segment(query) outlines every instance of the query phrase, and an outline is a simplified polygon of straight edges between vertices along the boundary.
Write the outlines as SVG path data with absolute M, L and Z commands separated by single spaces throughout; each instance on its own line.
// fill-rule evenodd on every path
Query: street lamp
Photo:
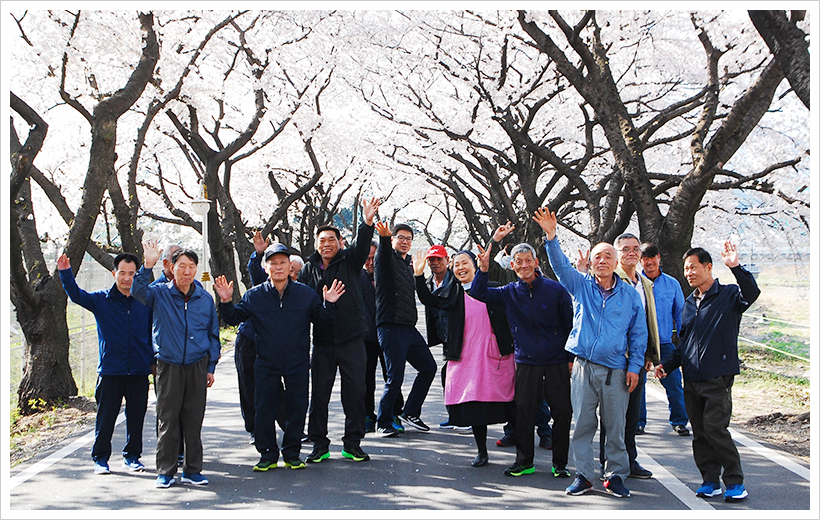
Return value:
M 194 213 L 202 217 L 203 258 L 203 270 L 201 279 L 204 283 L 210 281 L 209 267 L 208 260 L 209 255 L 208 240 L 208 220 L 207 215 L 210 209 L 211 204 L 207 197 L 207 189 L 204 182 L 200 182 L 199 196 L 191 202 Z

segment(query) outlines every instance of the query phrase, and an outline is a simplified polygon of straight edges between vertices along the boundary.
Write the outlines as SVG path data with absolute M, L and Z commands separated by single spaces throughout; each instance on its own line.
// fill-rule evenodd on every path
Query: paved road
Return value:
M 582 508 L 586 510 L 707 510 L 710 518 L 718 511 L 791 510 L 790 517 L 810 509 L 810 487 L 807 467 L 793 457 L 764 448 L 739 445 L 750 497 L 739 503 L 726 504 L 722 499 L 701 500 L 693 495 L 701 480 L 691 455 L 691 437 L 673 436 L 666 420 L 666 404 L 659 386 L 649 385 L 648 400 L 650 422 L 645 436 L 639 437 L 640 461 L 655 473 L 656 479 L 626 481 L 633 497 L 621 500 L 606 494 L 596 478 L 594 491 L 575 498 L 564 494 L 568 479 L 554 479 L 549 472 L 551 451 L 536 449 L 536 474 L 517 478 L 503 476 L 503 469 L 514 461 L 514 449 L 490 447 L 490 465 L 473 469 L 469 463 L 475 454 L 472 435 L 434 428 L 431 432 L 409 431 L 396 438 L 380 439 L 369 433 L 361 445 L 373 460 L 358 464 L 341 457 L 342 415 L 337 381 L 331 407 L 331 459 L 299 471 L 281 468 L 265 473 L 253 473 L 250 468 L 259 458 L 243 429 L 238 405 L 236 376 L 232 351 L 225 353 L 216 373 L 216 384 L 209 392 L 202 437 L 205 451 L 205 473 L 211 483 L 203 488 L 179 484 L 164 490 L 154 489 L 155 419 L 153 403 L 146 418 L 144 462 L 149 471 L 134 474 L 123 469 L 118 458 L 112 460 L 112 475 L 93 475 L 90 449 L 93 432 L 74 438 L 47 454 L 13 468 L 4 488 L 12 516 L 15 510 L 54 510 L 164 509 L 197 510 L 297 509 L 368 510 L 391 509 L 518 509 L 533 510 Z M 439 379 L 435 380 L 421 417 L 432 426 L 446 418 Z M 124 444 L 124 423 L 117 427 L 114 438 L 114 453 Z M 501 435 L 501 425 L 491 426 L 488 445 Z M 415 372 L 409 369 L 404 391 L 408 391 Z M 437 360 L 441 359 L 440 348 L 433 348 Z M 303 458 L 310 450 L 310 444 L 302 451 Z

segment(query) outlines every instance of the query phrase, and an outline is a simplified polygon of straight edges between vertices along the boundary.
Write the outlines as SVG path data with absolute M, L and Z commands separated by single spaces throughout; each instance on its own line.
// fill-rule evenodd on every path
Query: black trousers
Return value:
M 366 353 L 363 335 L 347 342 L 330 345 L 314 345 L 311 363 L 311 374 L 312 390 L 308 426 L 308 438 L 315 448 L 327 449 L 331 443 L 328 437 L 328 410 L 331 394 L 336 377 L 337 367 L 341 375 L 341 399 L 345 417 L 345 431 L 342 439 L 345 450 L 358 447 L 365 433 L 365 377 Z
M 366 354 L 365 395 L 365 409 L 366 415 L 375 421 L 376 416 L 375 403 L 376 377 L 376 367 L 380 364 L 384 381 L 387 381 L 387 372 L 384 359 L 384 355 L 378 341 L 365 341 Z M 404 400 L 400 391 L 394 403 L 394 415 L 401 415 L 404 404 Z
M 638 383 L 636 387 L 629 395 L 628 403 L 625 421 L 625 428 L 624 441 L 629 460 L 630 466 L 636 461 L 637 457 L 636 434 L 640 417 L 642 397 L 643 397 L 646 380 L 645 369 L 640 368 Z M 602 422 L 600 425 L 599 448 L 599 458 L 603 466 L 606 459 L 605 449 L 606 430 Z
M 553 419 L 552 435 L 553 447 L 552 454 L 554 467 L 566 467 L 568 460 L 569 445 L 572 410 L 570 395 L 570 375 L 567 363 L 544 365 L 532 365 L 516 363 L 515 400 L 516 413 L 515 417 L 516 463 L 532 465 L 534 458 L 534 431 L 536 416 L 543 398 L 547 400 Z
M 731 392 L 734 375 L 718 377 L 704 381 L 684 381 L 684 400 L 693 433 L 692 445 L 695 462 L 703 477 L 703 481 L 718 482 L 721 476 L 726 486 L 743 483 L 744 478 L 739 453 L 728 429 L 732 411 L 732 401 Z
M 143 446 L 142 439 L 143 424 L 147 408 L 147 404 L 149 383 L 147 375 L 100 375 L 97 380 L 96 393 L 97 411 L 95 427 L 95 439 L 91 455 L 94 461 L 100 460 L 106 461 L 110 458 L 112 451 L 111 441 L 116 421 L 123 399 L 125 400 L 126 435 L 126 443 L 122 452 L 123 457 L 131 457 L 140 458 Z
M 309 371 L 284 376 L 257 362 L 255 366 L 256 391 L 255 396 L 255 445 L 262 459 L 277 462 L 279 457 L 279 449 L 276 437 L 275 420 L 278 414 L 283 390 L 287 420 L 282 443 L 282 456 L 285 461 L 298 459 L 301 449 L 301 440 L 304 429 L 308 400 Z
M 158 360 L 155 382 L 157 397 L 156 409 L 158 420 L 158 433 L 156 463 L 157 473 L 171 476 L 176 473 L 179 450 L 180 436 L 184 445 L 184 454 L 183 471 L 190 474 L 201 473 L 203 465 L 203 452 L 201 440 L 201 429 L 205 411 L 207 392 L 207 370 L 210 357 L 206 356 L 198 362 L 182 366 L 174 365 Z
M 235 344 L 235 361 L 238 380 L 240 404 L 240 409 L 246 431 L 254 435 L 255 428 L 255 383 L 254 366 L 256 358 L 256 345 L 254 340 L 238 333 Z M 276 420 L 282 430 L 286 428 L 286 407 L 284 390 L 281 379 L 278 383 L 280 388 L 280 400 Z

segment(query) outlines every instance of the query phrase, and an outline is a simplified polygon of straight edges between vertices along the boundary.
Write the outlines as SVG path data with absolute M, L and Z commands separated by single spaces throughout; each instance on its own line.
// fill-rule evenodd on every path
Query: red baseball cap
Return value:
M 434 245 L 429 248 L 425 258 L 435 257 L 442 258 L 447 258 L 448 254 L 446 250 L 443 246 L 439 245 Z

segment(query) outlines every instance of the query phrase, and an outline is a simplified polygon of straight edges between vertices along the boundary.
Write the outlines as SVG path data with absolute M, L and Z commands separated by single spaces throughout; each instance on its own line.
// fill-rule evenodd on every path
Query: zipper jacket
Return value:
M 571 293 L 574 311 L 573 327 L 565 348 L 580 358 L 614 369 L 623 369 L 638 374 L 643 367 L 648 337 L 645 311 L 639 295 L 632 286 L 625 283 L 615 274 L 612 291 L 606 295 L 591 274 L 582 274 L 573 268 L 561 249 L 558 239 L 549 240 L 545 240 L 549 261 L 560 282 Z
M 539 275 L 530 283 L 521 280 L 496 288 L 488 287 L 489 274 L 479 270 L 476 274 L 470 290 L 471 296 L 490 305 L 503 307 L 513 336 L 516 363 L 534 365 L 544 365 L 573 362 L 573 356 L 565 350 L 565 345 L 572 326 L 572 311 L 570 295 L 559 283 Z
M 737 341 L 742 313 L 750 307 L 761 294 L 752 274 L 738 266 L 731 269 L 739 285 L 721 285 L 717 279 L 705 293 L 699 306 L 695 303 L 694 292 L 686 299 L 682 313 L 681 342 L 670 356 L 660 362 L 668 374 L 680 365 L 685 381 L 705 381 L 716 377 L 739 374 L 740 366 L 737 349 Z
M 213 299 L 201 285 L 194 283 L 190 296 L 183 295 L 172 281 L 162 284 L 149 285 L 151 270 L 143 266 L 137 273 L 132 286 L 132 294 L 138 301 L 153 308 L 153 330 L 152 339 L 156 358 L 170 364 L 184 366 L 198 362 L 207 356 L 209 357 L 208 372 L 213 374 L 220 356 L 219 325 Z
M 73 302 L 93 313 L 96 319 L 99 344 L 99 361 L 97 372 L 101 375 L 147 375 L 151 373 L 151 365 L 155 364 L 151 342 L 152 310 L 130 296 L 126 296 L 119 291 L 115 283 L 110 289 L 88 293 L 77 286 L 72 269 L 59 270 L 60 278 L 65 291 Z
M 227 324 L 234 325 L 243 321 L 250 321 L 254 325 L 257 356 L 256 362 L 274 374 L 283 375 L 292 375 L 309 371 L 310 365 L 310 323 L 314 322 L 314 331 L 318 324 L 326 325 L 334 320 L 336 308 L 335 303 L 323 302 L 313 289 L 301 283 L 289 280 L 281 297 L 275 286 L 269 280 L 245 292 L 241 301 L 235 305 L 230 302 L 219 304 L 219 314 Z

